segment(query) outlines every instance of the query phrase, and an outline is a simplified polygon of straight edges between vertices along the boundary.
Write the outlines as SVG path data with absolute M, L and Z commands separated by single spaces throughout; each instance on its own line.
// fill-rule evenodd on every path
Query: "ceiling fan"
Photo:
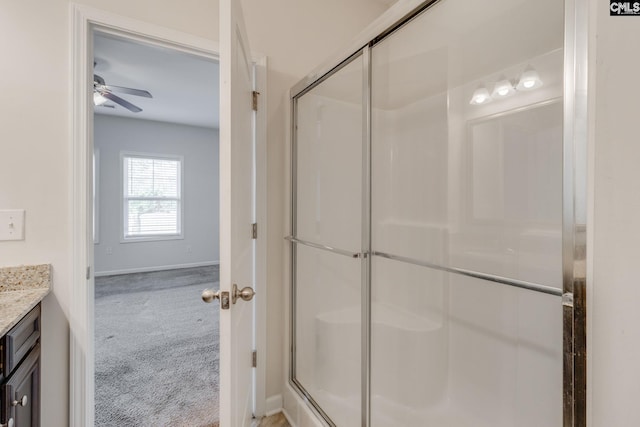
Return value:
M 94 106 L 104 105 L 107 101 L 111 101 L 135 113 L 142 112 L 141 108 L 114 94 L 111 92 L 116 92 L 149 98 L 153 98 L 149 92 L 145 90 L 109 85 L 106 84 L 104 79 L 101 76 L 94 74 L 93 88 L 94 98 Z M 106 105 L 105 106 L 113 108 L 112 106 Z

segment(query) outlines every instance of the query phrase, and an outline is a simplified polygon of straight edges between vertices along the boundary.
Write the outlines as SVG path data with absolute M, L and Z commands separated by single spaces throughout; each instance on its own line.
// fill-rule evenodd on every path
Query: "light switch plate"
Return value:
M 18 210 L 0 210 L 0 241 L 17 240 L 24 240 L 24 234 L 25 210 L 20 209 Z

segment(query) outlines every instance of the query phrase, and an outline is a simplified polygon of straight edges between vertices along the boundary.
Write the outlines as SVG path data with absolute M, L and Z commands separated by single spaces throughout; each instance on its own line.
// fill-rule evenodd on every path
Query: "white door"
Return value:
M 220 426 L 225 427 L 243 427 L 251 425 L 254 402 L 252 362 L 252 353 L 254 346 L 254 303 L 240 298 L 233 302 L 233 284 L 241 288 L 254 286 L 255 253 L 252 233 L 255 205 L 253 108 L 252 103 L 254 84 L 253 67 L 239 0 L 220 0 L 220 82 L 221 86 L 220 123 L 220 282 Z M 225 309 L 225 292 L 229 292 L 228 309 Z

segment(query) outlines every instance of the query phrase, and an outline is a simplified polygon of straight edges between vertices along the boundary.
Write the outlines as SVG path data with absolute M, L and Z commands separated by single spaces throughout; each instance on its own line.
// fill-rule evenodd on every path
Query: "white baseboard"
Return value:
M 280 394 L 271 396 L 266 399 L 265 410 L 265 415 L 268 416 L 274 415 L 278 413 L 283 411 L 283 396 Z
M 282 412 L 283 414 L 287 420 L 291 427 L 297 427 L 296 423 L 293 422 L 292 418 L 283 407 Z
M 136 273 L 146 272 L 163 271 L 168 270 L 189 268 L 209 266 L 215 265 L 219 265 L 219 261 L 210 261 L 206 262 L 192 263 L 183 264 L 169 265 L 146 267 L 126 269 L 106 271 L 95 272 L 94 275 L 96 277 L 116 275 Z

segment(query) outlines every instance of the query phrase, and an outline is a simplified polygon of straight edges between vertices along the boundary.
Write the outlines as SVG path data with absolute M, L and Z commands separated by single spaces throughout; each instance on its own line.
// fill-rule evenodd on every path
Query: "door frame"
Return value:
M 78 4 L 70 3 L 70 90 L 69 107 L 71 112 L 69 126 L 70 137 L 69 160 L 71 171 L 69 178 L 71 223 L 70 231 L 71 247 L 71 290 L 69 312 L 70 343 L 69 354 L 69 426 L 82 427 L 94 425 L 94 265 L 94 246 L 92 232 L 93 210 L 92 194 L 93 118 L 92 95 L 89 89 L 93 78 L 93 32 L 98 31 L 128 39 L 173 49 L 215 60 L 219 59 L 219 42 Z M 260 295 L 255 301 L 254 326 L 258 356 L 254 384 L 254 410 L 256 416 L 264 415 L 266 402 L 266 244 L 267 228 L 266 181 L 267 177 L 266 162 L 266 74 L 267 60 L 265 55 L 253 53 L 256 87 L 260 93 L 256 118 L 256 219 L 260 227 L 259 237 L 256 241 L 256 283 L 252 284 Z M 232 166 L 220 164 L 220 168 Z

